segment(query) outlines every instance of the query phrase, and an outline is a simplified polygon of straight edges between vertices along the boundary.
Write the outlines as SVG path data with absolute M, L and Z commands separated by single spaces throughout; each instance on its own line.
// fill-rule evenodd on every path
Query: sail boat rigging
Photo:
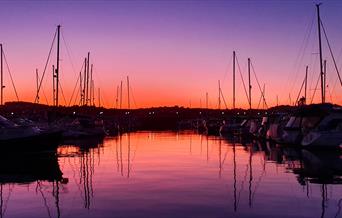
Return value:
M 11 71 L 10 70 L 9 65 L 7 60 L 3 49 L 3 46 L 0 42 L 0 87 L 0 105 L 3 105 L 4 101 L 3 96 L 4 98 L 4 88 L 5 88 L 3 80 L 3 68 L 4 62 L 5 62 L 7 70 L 9 74 L 10 79 L 12 84 L 13 89 L 15 93 L 17 101 L 19 101 L 18 93 L 17 92 L 12 75 Z
M 47 67 L 49 63 L 50 58 L 52 51 L 53 47 L 56 37 L 57 33 L 57 29 L 56 29 L 52 42 L 50 48 L 46 62 L 44 68 L 43 73 L 40 79 L 39 86 L 36 94 L 34 103 L 37 103 L 38 99 L 38 97 L 41 87 L 42 89 L 42 84 L 46 71 Z

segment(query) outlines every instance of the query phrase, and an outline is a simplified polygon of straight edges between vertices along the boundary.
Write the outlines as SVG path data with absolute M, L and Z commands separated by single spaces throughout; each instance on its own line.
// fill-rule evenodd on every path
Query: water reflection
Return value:
M 0 217 L 4 217 L 8 209 L 8 205 L 10 204 L 10 200 L 14 192 L 24 186 L 29 190 L 33 188 L 36 195 L 40 195 L 43 201 L 49 218 L 53 214 L 52 207 L 55 208 L 56 217 L 60 217 L 59 201 L 60 185 L 65 185 L 68 183 L 68 179 L 62 177 L 62 173 L 59 166 L 56 152 L 52 151 L 30 152 L 29 151 L 15 152 L 6 150 L 8 151 L 2 151 L 0 155 Z
M 25 157 L 21 154 L 1 157 L 0 171 L 1 217 L 110 217 L 115 216 L 122 217 L 224 217 L 341 217 L 342 175 L 342 151 L 326 152 L 310 151 L 284 147 L 266 142 L 250 141 L 239 138 L 225 138 L 199 135 L 188 132 L 137 132 L 104 139 L 91 139 L 65 142 L 55 153 L 47 153 Z
M 101 147 L 103 147 L 103 137 L 96 137 L 94 138 L 80 139 L 76 139 L 65 141 L 63 146 L 58 149 L 58 155 L 66 161 L 67 160 L 70 168 L 73 172 L 73 179 L 80 193 L 81 197 L 83 201 L 83 207 L 89 210 L 93 202 L 94 195 L 93 180 L 93 176 L 95 172 L 95 159 L 97 159 L 97 165 L 100 165 L 101 157 Z M 77 177 L 77 173 L 78 171 L 78 179 Z
M 306 191 L 307 198 L 310 198 L 310 194 L 312 194 L 312 190 L 310 188 L 310 183 L 319 184 L 319 190 L 321 193 L 321 217 L 325 217 L 325 213 L 328 206 L 328 190 L 329 184 L 342 184 L 342 154 L 341 150 L 331 151 L 310 151 L 303 149 L 297 149 L 285 147 L 280 147 L 277 145 L 272 145 L 268 142 L 262 144 L 259 142 L 254 142 L 249 145 L 251 149 L 249 152 L 250 156 L 250 163 L 252 162 L 252 157 L 253 151 L 262 152 L 265 158 L 269 161 L 273 161 L 278 165 L 284 164 L 286 170 L 290 171 L 297 176 L 296 177 L 299 184 L 303 186 Z M 339 217 L 341 212 L 341 206 L 342 198 L 339 198 L 337 205 L 337 211 L 335 217 Z M 250 182 L 252 181 L 252 164 L 250 164 Z M 250 204 L 251 207 L 251 196 L 249 194 Z M 338 194 L 341 196 L 342 192 Z M 251 190 L 248 192 L 251 194 Z
M 122 176 L 129 178 L 132 166 L 131 165 L 131 149 L 130 134 L 126 134 L 125 136 L 127 141 L 126 145 L 123 145 L 123 136 L 121 135 L 117 137 L 114 138 L 115 142 L 116 166 L 117 172 L 119 172 L 121 175 Z M 125 155 L 125 151 L 126 153 L 124 146 L 126 147 L 127 151 L 127 163 L 124 162 L 126 162 Z

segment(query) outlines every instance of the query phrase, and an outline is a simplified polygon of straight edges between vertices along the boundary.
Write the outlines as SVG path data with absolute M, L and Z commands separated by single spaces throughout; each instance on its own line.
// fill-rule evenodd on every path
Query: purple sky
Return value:
M 114 105 L 117 85 L 129 74 L 136 107 L 142 107 L 162 105 L 177 105 L 199 107 L 201 102 L 204 107 L 205 93 L 209 93 L 211 107 L 217 107 L 217 81 L 221 80 L 223 92 L 229 108 L 232 104 L 231 65 L 232 51 L 236 50 L 245 81 L 247 81 L 246 69 L 247 57 L 251 58 L 261 85 L 265 84 L 267 100 L 270 106 L 275 104 L 275 99 L 278 94 L 280 103 L 289 104 L 289 92 L 294 102 L 304 75 L 305 65 L 309 65 L 309 101 L 313 93 L 318 74 L 317 43 L 317 27 L 314 1 L 15 1 L 1 2 L 0 13 L 0 42 L 4 44 L 4 49 L 14 77 L 21 100 L 33 101 L 35 90 L 35 68 L 42 72 L 55 29 L 58 24 L 62 24 L 62 30 L 67 46 L 61 41 L 61 83 L 68 102 L 85 55 L 90 50 L 95 74 L 95 86 L 100 87 L 105 106 L 110 107 Z M 329 36 L 339 66 L 341 66 L 342 30 L 342 1 L 324 1 L 321 7 L 321 16 Z M 337 78 L 326 45 L 323 45 L 324 57 L 328 62 L 328 100 L 341 104 L 342 88 L 335 82 Z M 44 83 L 44 91 L 51 105 L 51 65 L 55 63 L 56 56 L 54 51 Z M 238 106 L 246 107 L 247 102 L 239 74 L 237 74 Z M 7 72 L 5 78 L 6 89 L 5 100 L 15 100 Z M 261 94 L 253 77 L 253 106 L 257 107 Z M 313 26 L 306 45 L 305 37 L 312 24 Z M 319 89 L 313 102 L 319 102 Z M 67 52 L 67 47 L 71 56 L 71 61 Z

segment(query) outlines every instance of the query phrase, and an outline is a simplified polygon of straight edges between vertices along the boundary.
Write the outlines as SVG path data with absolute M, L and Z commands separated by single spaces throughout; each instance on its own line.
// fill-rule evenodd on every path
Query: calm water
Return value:
M 89 140 L 69 143 L 58 148 L 58 157 L 48 153 L 27 155 L 7 155 L 3 157 L 0 169 L 1 187 L 1 199 L 0 204 L 3 217 L 197 217 L 342 217 L 342 187 L 341 183 L 342 157 L 338 152 L 320 154 L 304 151 L 282 148 L 268 144 L 248 143 L 243 144 L 215 137 L 208 137 L 190 133 L 154 132 L 140 132 L 113 138 L 108 138 L 101 142 Z

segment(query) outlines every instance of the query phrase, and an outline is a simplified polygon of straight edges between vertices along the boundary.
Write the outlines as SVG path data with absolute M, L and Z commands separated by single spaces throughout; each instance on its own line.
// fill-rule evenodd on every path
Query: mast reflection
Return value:
M 302 185 L 308 198 L 310 197 L 310 184 L 316 184 L 320 185 L 321 199 L 321 217 L 325 217 L 326 208 L 328 207 L 328 187 L 332 185 L 342 184 L 342 154 L 341 150 L 335 151 L 312 151 L 281 146 L 267 142 L 262 142 L 258 141 L 248 142 L 240 140 L 236 141 L 239 138 L 225 138 L 227 145 L 232 147 L 232 154 L 233 164 L 232 168 L 233 178 L 233 198 L 234 196 L 233 209 L 236 213 L 238 209 L 238 204 L 240 196 L 240 192 L 237 188 L 238 181 L 237 177 L 239 173 L 238 172 L 237 146 L 248 152 L 248 168 L 249 173 L 248 188 L 248 206 L 252 208 L 254 196 L 257 192 L 257 189 L 261 182 L 262 178 L 266 173 L 266 163 L 276 163 L 276 166 L 285 167 L 286 170 L 296 175 L 297 180 L 299 185 Z M 253 160 L 254 153 L 263 156 L 263 161 L 261 167 L 256 167 L 261 170 L 260 178 L 254 182 L 258 182 L 253 186 L 254 179 L 253 174 L 253 169 L 256 164 Z M 340 216 L 341 210 L 341 199 L 338 204 L 339 206 L 335 217 Z M 244 180 L 241 183 L 241 189 L 243 189 Z M 219 155 L 221 152 L 219 149 Z M 220 171 L 222 166 L 220 166 Z
M 93 178 L 95 171 L 95 155 L 97 155 L 98 165 L 100 164 L 101 154 L 100 150 L 103 146 L 103 138 L 98 138 L 88 138 L 85 140 L 78 139 L 65 141 L 63 146 L 58 149 L 58 156 L 65 158 L 73 158 L 78 157 L 78 164 L 75 166 L 79 168 L 78 170 L 79 176 L 79 180 L 77 184 L 81 193 L 84 208 L 90 210 L 94 196 Z M 56 189 L 59 188 L 57 184 Z

